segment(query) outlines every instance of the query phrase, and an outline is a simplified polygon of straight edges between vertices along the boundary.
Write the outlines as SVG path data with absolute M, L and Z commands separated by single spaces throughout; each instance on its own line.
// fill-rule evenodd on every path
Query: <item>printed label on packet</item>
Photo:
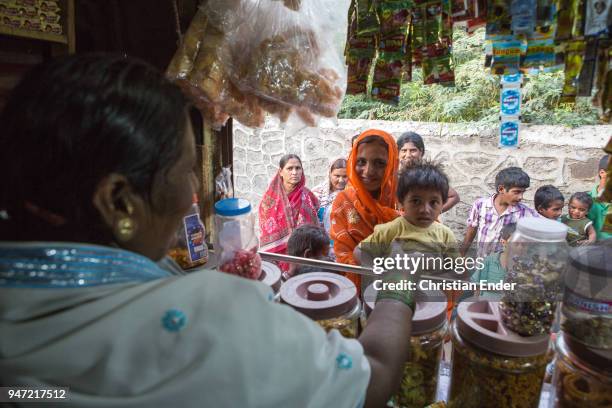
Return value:
M 501 76 L 501 83 L 504 88 L 520 87 L 520 86 L 522 82 L 522 73 L 519 72 L 515 74 L 505 75 Z
M 504 88 L 501 93 L 500 108 L 501 106 L 501 114 L 504 116 L 510 116 L 519 115 L 520 111 L 521 93 L 520 88 Z
M 504 118 L 503 116 L 500 125 L 500 139 L 499 143 L 500 147 L 513 148 L 518 147 L 520 121 L 518 117 Z
M 191 262 L 195 262 L 207 257 L 208 250 L 206 246 L 204 233 L 200 219 L 197 214 L 193 214 L 187 216 L 183 219 L 189 255 Z

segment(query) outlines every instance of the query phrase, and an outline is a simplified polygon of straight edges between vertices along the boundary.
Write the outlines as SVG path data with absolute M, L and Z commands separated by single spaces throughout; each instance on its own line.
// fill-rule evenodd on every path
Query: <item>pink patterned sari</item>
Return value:
M 277 173 L 271 182 L 259 206 L 259 224 L 261 232 L 260 241 L 260 247 L 262 251 L 286 254 L 287 250 L 287 243 L 293 230 L 303 224 L 319 224 L 317 214 L 319 204 L 317 199 L 311 191 L 305 187 L 305 178 L 304 174 L 296 187 L 287 195 L 279 173 Z

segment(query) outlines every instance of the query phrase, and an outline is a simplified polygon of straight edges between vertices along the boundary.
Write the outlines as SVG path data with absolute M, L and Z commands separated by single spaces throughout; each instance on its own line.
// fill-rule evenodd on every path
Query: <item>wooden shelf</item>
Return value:
M 44 32 L 40 32 L 31 30 L 27 30 L 19 28 L 14 28 L 3 25 L 0 25 L 0 34 L 4 34 L 13 36 L 22 37 L 39 40 L 55 42 L 64 44 L 68 44 L 68 37 L 64 34 L 59 34 Z

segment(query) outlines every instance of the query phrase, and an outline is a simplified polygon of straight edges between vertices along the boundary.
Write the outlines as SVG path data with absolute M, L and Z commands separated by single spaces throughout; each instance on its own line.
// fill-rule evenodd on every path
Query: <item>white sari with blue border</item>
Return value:
M 0 242 L 0 386 L 64 386 L 70 388 L 68 401 L 62 402 L 61 407 L 353 407 L 362 405 L 370 374 L 369 365 L 359 341 L 343 338 L 336 330 L 326 334 L 317 324 L 286 306 L 273 303 L 271 290 L 261 283 L 207 270 L 184 276 L 171 275 L 145 257 L 115 248 L 67 243 L 20 243 Z

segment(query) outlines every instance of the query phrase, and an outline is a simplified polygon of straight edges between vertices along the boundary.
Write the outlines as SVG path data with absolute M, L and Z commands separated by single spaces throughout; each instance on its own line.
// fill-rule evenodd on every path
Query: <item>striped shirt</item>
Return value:
M 498 252 L 502 250 L 502 246 L 500 242 L 501 232 L 504 225 L 515 223 L 520 219 L 526 217 L 537 217 L 540 215 L 534 210 L 521 203 L 508 207 L 502 214 L 498 214 L 494 204 L 494 200 L 497 194 L 494 194 L 489 197 L 483 197 L 476 200 L 471 209 L 467 221 L 467 225 L 471 227 L 477 228 L 477 256 L 483 257 L 493 252 Z

